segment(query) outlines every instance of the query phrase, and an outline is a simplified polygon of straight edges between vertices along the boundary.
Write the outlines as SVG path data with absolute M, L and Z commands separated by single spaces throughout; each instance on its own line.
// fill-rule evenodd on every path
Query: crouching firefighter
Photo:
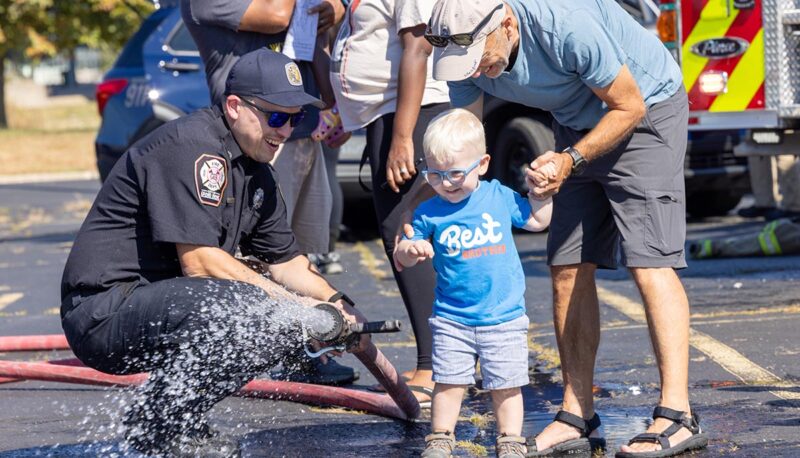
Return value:
M 333 302 L 348 323 L 364 322 L 347 298 L 310 267 L 308 259 L 299 253 L 269 161 L 304 116 L 303 105 L 322 105 L 319 100 L 305 93 L 297 65 L 286 57 L 263 48 L 243 56 L 232 69 L 227 80 L 225 102 L 167 123 L 132 146 L 119 160 L 105 182 L 79 232 L 68 259 L 62 279 L 62 325 L 74 353 L 85 365 L 113 375 L 150 371 L 150 378 L 134 397 L 125 415 L 126 437 L 130 446 L 146 453 L 205 456 L 236 454 L 236 445 L 218 438 L 208 427 L 203 417 L 215 404 L 276 363 L 288 349 L 303 345 L 301 333 L 293 331 L 299 311 L 322 301 Z M 268 264 L 269 280 L 233 258 L 237 249 Z

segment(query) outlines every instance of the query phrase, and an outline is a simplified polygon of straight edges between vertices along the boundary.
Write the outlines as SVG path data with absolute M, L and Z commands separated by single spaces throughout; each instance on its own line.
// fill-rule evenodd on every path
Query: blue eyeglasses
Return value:
M 454 168 L 446 170 L 439 170 L 426 168 L 421 172 L 428 183 L 432 186 L 439 186 L 445 179 L 453 185 L 460 185 L 466 178 L 480 163 L 482 159 L 478 159 L 468 167 L 464 169 Z
M 253 102 L 242 97 L 239 97 L 243 102 L 260 112 L 266 116 L 268 126 L 272 128 L 279 128 L 285 125 L 287 121 L 290 122 L 290 127 L 295 127 L 301 123 L 305 116 L 306 112 L 302 110 L 296 113 L 292 113 L 269 111 L 257 105 Z

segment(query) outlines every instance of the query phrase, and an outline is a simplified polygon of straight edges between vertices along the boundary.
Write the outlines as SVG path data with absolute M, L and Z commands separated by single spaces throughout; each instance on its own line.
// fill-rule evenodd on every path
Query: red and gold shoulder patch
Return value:
M 198 199 L 202 204 L 211 206 L 218 207 L 222 201 L 225 188 L 227 184 L 227 163 L 225 159 L 215 155 L 207 154 L 202 154 L 195 162 L 194 171 L 197 195 Z

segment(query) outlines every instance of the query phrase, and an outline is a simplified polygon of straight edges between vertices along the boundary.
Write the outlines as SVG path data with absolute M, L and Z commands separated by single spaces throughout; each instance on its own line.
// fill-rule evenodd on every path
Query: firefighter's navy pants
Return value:
M 121 284 L 101 292 L 77 292 L 66 296 L 62 305 L 62 325 L 71 347 L 78 358 L 89 367 L 111 374 L 151 373 L 147 383 L 136 394 L 127 410 L 128 438 L 134 442 L 156 445 L 166 443 L 177 435 L 198 427 L 197 421 L 215 404 L 279 361 L 287 349 L 301 345 L 301 337 L 294 323 L 272 323 L 268 296 L 260 288 L 244 283 L 217 279 L 180 277 L 147 284 Z

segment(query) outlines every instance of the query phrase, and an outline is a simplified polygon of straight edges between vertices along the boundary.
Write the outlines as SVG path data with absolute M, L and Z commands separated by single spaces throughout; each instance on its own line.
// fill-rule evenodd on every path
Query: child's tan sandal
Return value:
M 448 431 L 448 432 L 430 434 L 425 437 L 426 447 L 420 456 L 422 458 L 450 458 L 453 450 L 455 447 L 455 437 L 453 433 Z
M 527 452 L 526 439 L 521 436 L 513 436 L 502 434 L 496 439 L 496 454 L 497 458 L 525 458 Z

